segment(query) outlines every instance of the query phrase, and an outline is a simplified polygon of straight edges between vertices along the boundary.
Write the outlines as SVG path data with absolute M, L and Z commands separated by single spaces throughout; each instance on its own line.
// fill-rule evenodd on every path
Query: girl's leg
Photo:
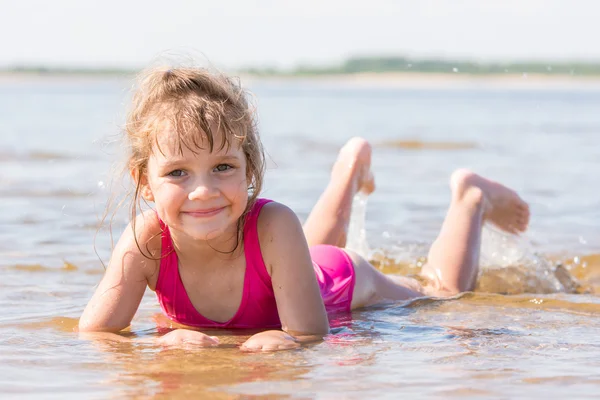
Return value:
M 479 255 L 483 222 L 487 220 L 505 232 L 515 234 L 526 230 L 529 222 L 529 207 L 514 191 L 507 187 L 478 175 L 470 171 L 462 169 L 456 171 L 452 174 L 450 183 L 452 194 L 451 204 L 439 234 L 429 252 L 427 264 L 423 268 L 421 274 L 432 282 L 434 291 L 443 294 L 453 294 L 474 289 L 479 268 Z
M 314 207 L 304 225 L 304 232 L 309 245 L 328 244 L 340 247 L 345 247 L 347 231 L 351 212 L 353 198 L 359 190 L 369 194 L 374 191 L 374 181 L 370 170 L 371 156 L 371 145 L 363 138 L 353 138 L 347 142 L 340 151 L 337 159 L 332 169 L 330 182 Z
M 529 220 L 529 209 L 527 204 L 511 189 L 466 170 L 457 170 L 452 175 L 450 184 L 452 195 L 451 203 L 439 235 L 431 247 L 428 257 L 428 262 L 423 268 L 421 274 L 432 282 L 433 287 L 423 288 L 415 279 L 388 276 L 384 275 L 355 253 L 348 252 L 354 263 L 356 276 L 355 287 L 353 295 L 352 308 L 364 306 L 387 300 L 403 300 L 424 295 L 448 296 L 473 289 L 477 277 L 482 224 L 487 220 L 506 232 L 515 233 L 526 231 Z
M 355 274 L 355 283 L 352 298 L 351 309 L 354 309 L 371 305 L 383 303 L 387 301 L 399 301 L 424 296 L 425 293 L 421 285 L 414 279 L 406 277 L 386 275 L 377 269 L 360 255 L 347 249 L 344 249 L 352 261 Z

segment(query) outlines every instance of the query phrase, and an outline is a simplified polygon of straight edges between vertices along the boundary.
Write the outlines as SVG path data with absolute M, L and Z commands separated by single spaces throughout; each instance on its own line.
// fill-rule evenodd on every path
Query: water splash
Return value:
M 365 223 L 366 217 L 366 210 L 368 195 L 362 192 L 358 192 L 355 196 L 353 200 L 350 221 L 348 229 L 346 249 L 347 248 L 355 252 L 368 259 L 371 253 L 367 240 Z
M 482 238 L 480 260 L 480 276 L 478 287 L 484 291 L 513 294 L 526 292 L 547 293 L 572 291 L 569 274 L 562 279 L 563 270 L 559 271 L 557 266 L 546 258 L 541 256 L 534 251 L 532 246 L 525 238 L 504 233 L 486 224 L 482 232 Z
M 485 226 L 482 233 L 482 239 L 480 259 L 480 272 L 476 288 L 477 292 L 508 294 L 538 293 L 542 294 L 562 292 L 569 293 L 585 293 L 596 291 L 592 271 L 586 271 L 581 274 L 586 280 L 578 276 L 575 271 L 584 271 L 583 262 L 581 267 L 537 253 L 527 238 L 506 234 L 490 226 Z M 381 248 L 375 248 L 370 254 L 370 262 L 384 273 L 413 276 L 417 277 L 422 267 L 427 261 L 427 253 L 430 243 L 399 243 Z
M 531 252 L 528 247 L 527 241 L 517 236 L 506 234 L 487 223 L 482 230 L 480 258 L 481 267 L 487 269 L 502 268 L 523 263 L 527 259 Z

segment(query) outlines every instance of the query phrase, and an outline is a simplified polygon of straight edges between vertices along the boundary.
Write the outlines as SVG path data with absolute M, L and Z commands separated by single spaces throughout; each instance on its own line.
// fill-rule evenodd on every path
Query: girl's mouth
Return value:
M 182 212 L 186 215 L 197 218 L 204 218 L 213 216 L 219 213 L 226 208 L 224 207 L 220 207 L 218 208 L 214 208 L 199 210 L 190 211 Z

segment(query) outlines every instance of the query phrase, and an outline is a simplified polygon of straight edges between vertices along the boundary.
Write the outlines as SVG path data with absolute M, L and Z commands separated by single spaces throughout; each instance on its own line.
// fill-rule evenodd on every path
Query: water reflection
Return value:
M 181 398 L 198 397 L 225 398 L 229 396 L 222 390 L 233 385 L 249 382 L 294 381 L 310 371 L 310 363 L 301 350 L 276 354 L 249 354 L 240 351 L 233 343 L 240 342 L 239 338 L 221 337 L 225 344 L 213 349 L 182 349 L 164 348 L 158 345 L 132 340 L 119 340 L 103 338 L 86 338 L 96 351 L 103 353 L 101 365 L 109 365 L 114 372 L 105 384 L 116 388 L 115 395 L 152 397 L 153 398 Z M 93 364 L 91 368 L 97 368 L 99 364 Z

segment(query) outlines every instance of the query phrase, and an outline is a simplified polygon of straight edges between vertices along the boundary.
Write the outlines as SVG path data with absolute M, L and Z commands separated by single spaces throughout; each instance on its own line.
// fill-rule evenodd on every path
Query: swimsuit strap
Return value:
M 271 286 L 271 278 L 268 273 L 265 265 L 260 247 L 258 231 L 258 218 L 263 207 L 265 205 L 273 201 L 272 200 L 260 198 L 255 201 L 255 202 L 245 219 L 244 226 L 244 249 L 246 260 L 246 268 L 251 268 L 266 285 Z M 251 284 L 251 289 L 255 285 Z
M 168 226 L 159 218 L 159 222 L 161 230 L 161 253 L 159 271 L 156 287 L 163 286 L 166 284 L 173 284 L 173 280 L 178 278 L 178 259 L 176 251 L 175 251 L 171 236 Z
M 175 251 L 171 236 L 170 231 L 167 225 L 159 218 L 159 222 L 161 230 L 161 258 L 160 262 L 161 270 L 163 266 L 170 268 L 174 265 L 177 267 L 178 263 L 177 255 Z

